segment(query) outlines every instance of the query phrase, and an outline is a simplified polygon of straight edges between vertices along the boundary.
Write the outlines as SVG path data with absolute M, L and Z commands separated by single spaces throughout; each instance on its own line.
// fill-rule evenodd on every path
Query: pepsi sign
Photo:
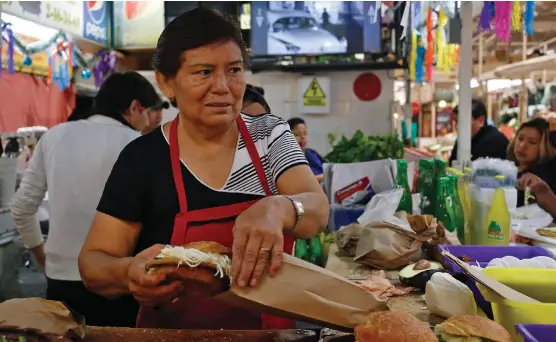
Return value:
M 84 31 L 83 36 L 88 39 L 108 46 L 108 25 L 109 15 L 106 1 L 84 1 L 83 4 L 84 9 L 83 26 Z

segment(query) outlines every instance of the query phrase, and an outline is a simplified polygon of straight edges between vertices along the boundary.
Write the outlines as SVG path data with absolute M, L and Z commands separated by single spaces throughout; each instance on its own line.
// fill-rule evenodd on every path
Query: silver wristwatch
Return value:
M 293 231 L 296 228 L 303 217 L 305 213 L 304 207 L 302 203 L 288 196 L 283 196 L 286 198 L 290 200 L 296 212 L 296 219 L 295 223 L 292 228 L 285 230 L 285 232 Z

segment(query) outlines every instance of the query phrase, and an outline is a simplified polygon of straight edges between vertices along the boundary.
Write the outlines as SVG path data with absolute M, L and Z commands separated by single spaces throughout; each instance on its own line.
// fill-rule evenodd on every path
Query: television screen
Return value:
M 380 32 L 380 19 L 376 20 L 375 2 L 353 1 L 266 1 L 260 2 L 256 1 L 251 3 L 251 46 L 253 55 L 273 55 L 336 54 L 370 52 L 379 52 L 381 43 Z

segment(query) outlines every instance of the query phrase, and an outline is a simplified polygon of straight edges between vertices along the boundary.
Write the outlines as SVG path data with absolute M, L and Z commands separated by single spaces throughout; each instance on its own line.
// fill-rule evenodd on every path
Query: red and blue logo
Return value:
M 108 15 L 109 17 L 106 1 L 86 1 L 83 3 L 84 9 L 84 37 L 93 41 L 106 45 L 108 44 Z

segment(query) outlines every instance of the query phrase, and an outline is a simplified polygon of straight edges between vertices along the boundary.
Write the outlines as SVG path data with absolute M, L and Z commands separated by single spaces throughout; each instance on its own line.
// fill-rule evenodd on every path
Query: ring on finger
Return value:
M 271 248 L 269 248 L 261 247 L 260 250 L 260 252 L 267 253 L 269 253 L 271 250 Z

